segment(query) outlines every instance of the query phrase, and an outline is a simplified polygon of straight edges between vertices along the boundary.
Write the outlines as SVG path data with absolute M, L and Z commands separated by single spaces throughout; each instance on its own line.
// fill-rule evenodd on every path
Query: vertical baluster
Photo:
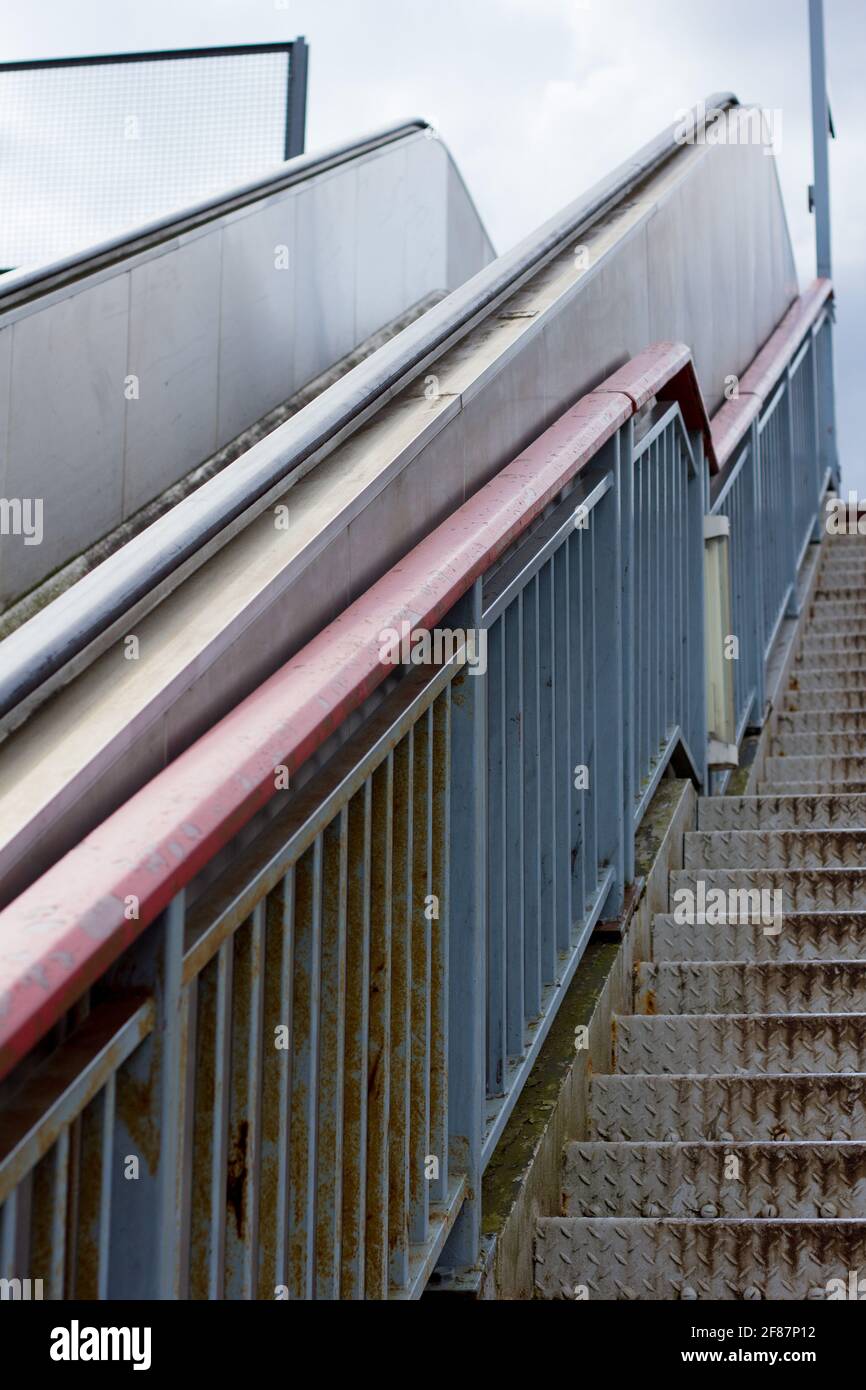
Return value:
M 394 766 L 393 753 L 373 774 L 372 785 L 370 928 L 370 989 L 369 1012 L 366 1201 L 364 1288 L 366 1299 L 385 1299 L 388 1291 L 388 1208 L 390 1087 L 391 1071 L 391 953 L 393 923 L 393 852 Z
M 507 1056 L 520 1057 L 524 1046 L 524 949 L 523 818 L 524 804 L 523 771 L 524 754 L 523 743 L 523 613 L 522 594 L 518 594 L 503 614 L 505 641 L 503 669 L 504 700 L 505 758 L 504 814 L 505 824 L 505 952 L 506 978 L 505 1045 Z
M 370 903 L 371 898 L 372 781 L 368 778 L 349 804 L 347 906 L 345 1062 L 344 1077 L 342 1230 L 340 1298 L 355 1301 L 364 1297 L 366 1197 L 368 1039 L 370 1032 L 371 937 Z
M 429 1063 L 430 1079 L 430 1152 L 438 1161 L 439 1175 L 430 1182 L 430 1201 L 444 1205 L 449 1191 L 448 1084 L 449 1014 L 448 1001 L 450 896 L 448 883 L 451 836 L 450 794 L 451 780 L 451 728 L 452 688 L 449 684 L 433 705 L 433 729 L 431 829 L 431 891 L 438 899 L 438 914 L 431 920 L 431 1046 Z M 464 1027 L 466 1022 L 460 1019 L 459 1026 Z M 471 677 L 476 684 L 481 677 Z
M 343 1108 L 346 993 L 347 882 L 348 870 L 348 809 L 345 805 L 323 833 L 323 869 L 321 991 L 318 1077 L 318 1144 L 317 1149 L 315 1286 L 317 1299 L 331 1301 L 339 1298 L 343 1160 Z
M 556 851 L 554 806 L 550 791 L 554 774 L 554 627 L 553 622 L 554 604 L 552 565 L 547 560 L 538 573 L 539 689 L 539 768 L 540 802 L 539 837 L 540 854 L 539 873 L 540 891 L 541 975 L 543 987 L 555 980 L 557 972 L 557 952 L 555 928 L 555 861 Z M 495 906 L 492 895 L 488 908 L 492 916 Z
M 414 728 L 414 766 L 412 812 L 411 1023 L 409 1237 L 412 1244 L 423 1244 L 428 1238 L 429 1208 L 429 1188 L 426 1167 L 430 1155 L 430 1108 L 429 1069 L 431 1042 L 431 921 L 428 910 L 428 896 L 431 892 L 432 822 L 432 707 L 418 718 Z
M 265 904 L 263 899 L 254 909 L 251 919 L 234 933 L 233 1004 L 231 1015 L 231 1058 L 229 1112 L 229 1144 L 225 1201 L 226 1205 L 225 1298 L 252 1300 L 257 1294 L 261 1127 L 262 1028 L 265 943 Z
M 523 615 L 522 681 L 523 689 L 522 749 L 523 789 L 523 859 L 524 1005 L 527 1018 L 536 1018 L 540 1015 L 542 986 L 540 903 L 540 797 L 547 789 L 542 792 L 539 774 L 540 757 L 539 742 L 539 608 L 538 577 L 529 581 L 522 595 Z
M 273 1297 L 277 1287 L 288 1288 L 289 1167 L 291 1108 L 292 981 L 294 945 L 294 868 L 290 868 L 268 895 L 265 907 L 266 923 L 263 1016 L 263 1065 L 262 1088 L 260 1228 L 259 1241 L 259 1286 L 262 1297 Z
M 288 1282 L 290 1298 L 311 1300 L 314 1292 L 315 1246 L 315 1180 L 317 1160 L 317 1084 L 319 1051 L 322 936 L 322 889 L 323 855 L 322 839 L 319 835 L 295 866 L 295 952 L 292 1007 L 292 1073 L 290 1139 L 289 1266 Z
M 396 1290 L 406 1289 L 409 1273 L 410 1059 L 411 1035 L 411 959 L 413 807 L 413 732 L 411 728 L 394 751 L 393 916 L 391 971 L 391 1081 L 389 1135 L 389 1203 L 388 1224 L 390 1284 Z
M 506 869 L 506 854 L 505 663 L 504 619 L 500 618 L 490 627 L 488 642 L 488 810 L 489 828 L 488 851 L 488 892 L 489 896 L 487 970 L 488 995 L 487 1018 L 488 1050 L 487 1079 L 488 1095 L 503 1095 L 506 1052 L 506 969 L 505 930 L 507 906 Z
M 562 544 L 552 556 L 554 595 L 554 773 L 550 789 L 554 802 L 556 856 L 555 865 L 557 945 L 562 953 L 570 948 L 574 916 L 571 898 L 571 798 L 573 777 L 571 759 L 571 715 L 570 662 L 568 631 L 568 604 L 570 593 L 568 545 Z

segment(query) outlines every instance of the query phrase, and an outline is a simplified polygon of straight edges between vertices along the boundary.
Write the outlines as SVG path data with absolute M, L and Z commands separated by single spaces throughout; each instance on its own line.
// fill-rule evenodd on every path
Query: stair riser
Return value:
M 814 691 L 788 690 L 783 695 L 783 707 L 785 711 L 798 712 L 848 710 L 860 710 L 865 704 L 862 690 L 818 690 Z
M 803 755 L 787 757 L 768 757 L 764 764 L 764 776 L 766 780 L 779 782 L 790 781 L 802 782 L 810 780 L 830 782 L 841 781 L 866 781 L 866 757 L 826 756 Z

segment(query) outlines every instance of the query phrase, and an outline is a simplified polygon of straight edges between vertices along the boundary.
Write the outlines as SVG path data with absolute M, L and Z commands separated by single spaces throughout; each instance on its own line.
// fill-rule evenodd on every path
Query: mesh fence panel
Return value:
M 135 57 L 110 61 L 0 68 L 0 269 L 40 264 L 262 173 L 285 158 L 290 44 L 277 51 Z

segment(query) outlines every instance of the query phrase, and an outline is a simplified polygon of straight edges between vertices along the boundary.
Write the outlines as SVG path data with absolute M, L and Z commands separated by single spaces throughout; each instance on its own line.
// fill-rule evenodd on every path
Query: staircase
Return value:
M 669 907 L 685 904 L 684 892 L 711 895 L 713 889 L 779 892 L 785 909 L 779 922 L 752 906 L 739 920 L 685 925 L 675 911 L 654 918 L 651 960 L 636 967 L 634 1013 L 615 1019 L 612 1074 L 591 1077 L 587 1141 L 569 1144 L 564 1155 L 563 1216 L 539 1220 L 536 1241 L 536 1294 L 542 1298 L 639 1299 L 789 1299 L 847 1297 L 861 1276 L 866 1297 L 866 810 L 866 537 L 826 541 L 819 576 L 803 625 L 799 651 L 773 732 L 757 795 L 700 800 L 697 829 L 685 835 L 684 868 L 671 874 Z

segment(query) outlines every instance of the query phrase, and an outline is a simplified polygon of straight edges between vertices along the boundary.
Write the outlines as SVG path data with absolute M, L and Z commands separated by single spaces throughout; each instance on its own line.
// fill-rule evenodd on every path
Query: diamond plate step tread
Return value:
M 789 1221 L 701 1221 L 674 1219 L 548 1217 L 537 1222 L 535 1256 L 536 1294 L 545 1299 L 673 1300 L 802 1300 L 845 1296 L 850 1271 L 866 1270 L 866 1222 L 848 1221 L 795 1222 Z
M 702 868 L 752 869 L 866 867 L 866 829 L 815 830 L 811 829 L 769 830 L 741 830 L 687 832 L 684 837 L 684 868 Z
M 572 1217 L 615 1217 L 729 1219 L 866 1219 L 866 1144 L 645 1144 L 572 1142 L 564 1150 L 562 1215 Z
M 866 731 L 841 729 L 821 731 L 777 732 L 770 741 L 770 753 L 772 757 L 787 758 L 809 756 L 866 758 Z
M 635 968 L 635 1012 L 639 1014 L 793 1014 L 866 1013 L 866 961 L 804 962 L 643 962 Z
M 738 922 L 681 924 L 670 914 L 654 914 L 652 929 L 652 956 L 655 961 L 717 961 L 862 960 L 866 954 L 866 911 L 859 913 L 786 913 L 783 919 L 783 931 L 777 934 L 768 933 L 763 922 Z
M 791 677 L 788 689 L 800 692 L 834 690 L 863 691 L 866 687 L 866 666 L 848 666 L 844 671 L 838 671 L 824 666 L 798 669 Z
M 698 829 L 703 832 L 729 830 L 842 829 L 866 828 L 866 796 L 830 796 L 759 796 L 700 798 L 698 805 Z
M 689 914 L 700 919 L 702 903 L 708 913 L 715 905 L 715 894 L 720 890 L 725 896 L 724 915 L 741 919 L 764 916 L 768 926 L 774 917 L 775 893 L 781 893 L 782 911 L 823 911 L 866 910 L 866 871 L 839 868 L 818 870 L 802 869 L 732 870 L 718 869 L 676 870 L 670 876 L 671 903 L 676 917 L 683 903 L 693 904 Z M 689 897 L 676 897 L 684 891 Z
M 769 757 L 765 759 L 763 771 L 765 780 L 780 782 L 791 781 L 802 782 L 810 780 L 832 782 L 866 781 L 866 757 L 847 756 L 824 757 L 807 755 L 787 757 Z
M 804 712 L 834 710 L 858 710 L 864 706 L 864 692 L 859 689 L 839 689 L 817 690 L 788 689 L 783 693 L 782 704 L 783 711 Z
M 681 1141 L 710 1140 L 727 1142 L 762 1141 L 866 1141 L 866 1075 L 705 1076 L 640 1074 L 636 1075 L 594 1075 L 588 1090 L 588 1138 L 611 1141 Z
M 866 738 L 866 708 L 857 710 L 820 710 L 796 712 L 783 711 L 778 714 L 775 725 L 776 736 L 804 733 L 848 733 L 863 734 Z
M 808 1014 L 799 1012 L 784 1014 L 673 1014 L 617 1016 L 614 1023 L 615 1073 L 622 1074 L 676 1075 L 680 1074 L 717 1075 L 866 1073 L 866 1013 Z
M 765 796 L 785 795 L 792 796 L 799 794 L 806 795 L 866 795 L 866 780 L 859 781 L 816 782 L 811 780 L 800 782 L 777 782 L 759 781 L 758 786 L 758 794 Z

